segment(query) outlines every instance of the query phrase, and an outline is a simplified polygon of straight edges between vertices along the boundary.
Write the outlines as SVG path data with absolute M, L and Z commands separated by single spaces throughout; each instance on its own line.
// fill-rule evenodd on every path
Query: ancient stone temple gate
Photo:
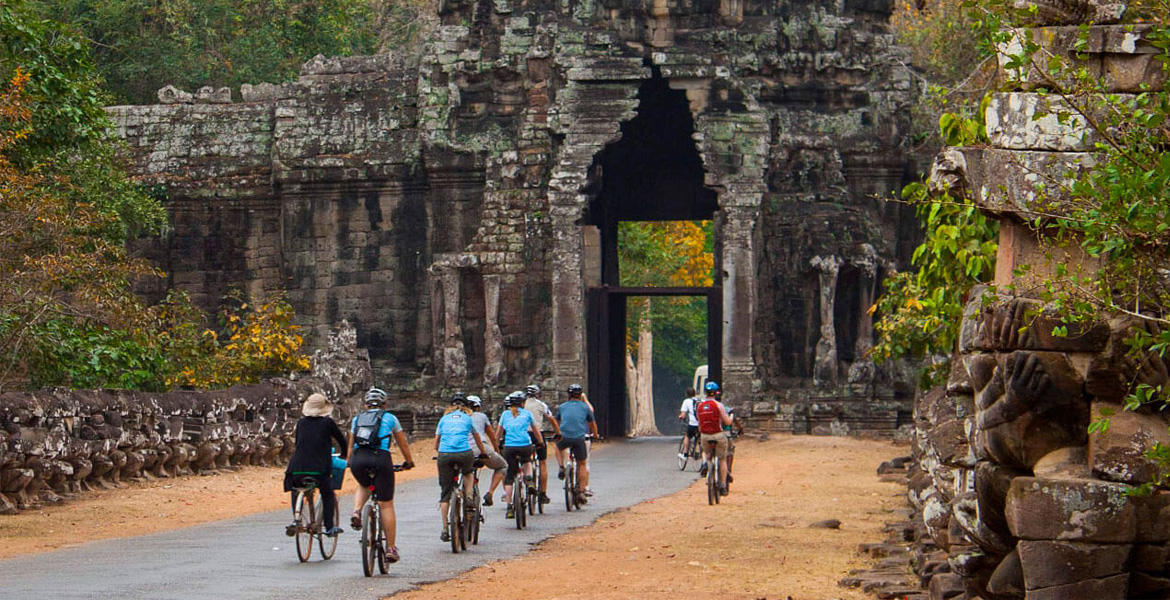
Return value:
M 622 220 L 714 219 L 717 233 L 716 265 L 723 306 L 721 351 L 727 396 L 778 428 L 811 429 L 821 409 L 829 420 L 842 418 L 841 402 L 865 401 L 856 421 L 863 428 L 891 430 L 899 424 L 894 377 L 875 368 L 864 356 L 872 338 L 868 309 L 883 272 L 907 258 L 915 236 L 910 212 L 877 199 L 902 185 L 910 170 L 901 148 L 913 86 L 887 28 L 889 1 L 540 1 L 440 2 L 436 27 L 419 56 L 386 55 L 309 61 L 298 82 L 244 87 L 235 103 L 230 90 L 162 90 L 159 105 L 110 108 L 144 178 L 166 188 L 175 222 L 171 233 L 142 245 L 169 273 L 168 285 L 184 288 L 209 305 L 233 284 L 254 293 L 286 289 L 303 322 L 317 337 L 343 317 L 357 326 L 360 345 L 369 348 L 380 380 L 400 389 L 487 388 L 538 381 L 558 386 L 587 379 L 586 290 L 615 282 L 616 223 Z M 824 402 L 795 408 L 789 390 Z

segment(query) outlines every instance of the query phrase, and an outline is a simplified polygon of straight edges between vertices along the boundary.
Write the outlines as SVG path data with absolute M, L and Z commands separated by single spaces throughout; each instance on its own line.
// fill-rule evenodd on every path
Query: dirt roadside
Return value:
M 601 517 L 594 525 L 548 540 L 523 557 L 485 565 L 457 578 L 394 597 L 398 600 L 418 600 L 470 593 L 483 600 L 512 600 L 530 595 L 554 599 L 677 598 L 680 594 L 717 593 L 724 599 L 860 600 L 869 598 L 858 590 L 840 588 L 835 583 L 852 569 L 870 566 L 856 551 L 858 543 L 883 540 L 882 524 L 899 518 L 890 511 L 904 507 L 905 486 L 881 481 L 874 473 L 880 463 L 907 450 L 889 443 L 838 438 L 774 436 L 767 442 L 745 441 L 740 443 L 732 493 L 718 506 L 708 507 L 701 481 L 673 495 L 648 502 Z M 284 471 L 279 468 L 247 468 L 238 472 L 129 485 L 121 489 L 88 494 L 84 499 L 0 519 L 0 558 L 48 551 L 99 539 L 134 536 L 286 507 L 287 497 L 279 491 Z M 400 474 L 406 481 L 435 476 L 425 463 L 433 453 L 429 439 L 413 443 L 415 458 L 425 467 Z M 808 525 L 828 518 L 842 521 L 840 529 L 813 528 Z M 564 507 L 553 505 L 551 519 Z M 646 468 L 677 468 L 667 463 Z
M 394 596 L 394 600 L 420 600 L 443 597 L 475 597 L 481 600 L 509 600 L 538 597 L 548 600 L 591 599 L 671 599 L 717 594 L 723 600 L 830 600 L 859 600 L 871 598 L 859 590 L 839 588 L 836 583 L 851 569 L 871 566 L 856 550 L 859 543 L 883 540 L 883 523 L 899 519 L 889 511 L 905 506 L 905 486 L 881 481 L 875 473 L 880 463 L 907 451 L 890 443 L 839 438 L 774 436 L 767 442 L 743 441 L 739 446 L 732 492 L 719 506 L 707 506 L 705 488 L 700 480 L 684 491 L 604 516 L 593 525 L 547 540 L 526 556 L 483 566 L 453 580 L 427 585 L 418 590 Z M 840 529 L 811 528 L 809 524 L 832 518 L 842 522 Z M 671 465 L 652 465 L 647 468 L 667 468 Z

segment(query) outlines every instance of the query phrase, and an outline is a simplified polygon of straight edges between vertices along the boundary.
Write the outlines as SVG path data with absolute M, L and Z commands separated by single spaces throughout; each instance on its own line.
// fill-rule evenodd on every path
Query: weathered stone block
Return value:
M 1027 590 L 1026 600 L 1129 600 L 1128 591 L 1129 577 L 1128 573 L 1100 579 L 1094 579 L 1066 585 L 1032 590 Z
M 1103 418 L 1102 410 L 1109 412 L 1109 428 L 1089 437 L 1089 458 L 1093 474 L 1105 480 L 1134 484 L 1141 484 L 1152 480 L 1159 470 L 1157 464 L 1146 456 L 1147 451 L 1153 449 L 1156 444 L 1170 446 L 1170 427 L 1165 419 L 1158 414 L 1141 414 L 1126 410 L 1120 405 L 1105 403 L 1093 403 L 1094 419 Z
M 1017 476 L 1011 483 L 1005 506 L 1005 516 L 1012 534 L 1024 540 L 1070 541 L 1100 543 L 1127 544 L 1136 539 L 1137 511 L 1134 501 L 1126 494 L 1127 486 L 1094 480 L 1059 480 Z
M 1076 542 L 1020 540 L 1018 549 L 1026 580 L 1027 590 L 1059 586 L 1106 577 L 1126 572 L 1132 546 L 1123 544 L 1093 544 Z
M 992 145 L 997 148 L 1034 151 L 1043 150 L 1062 152 L 1077 152 L 1092 151 L 1096 137 L 1085 118 L 1073 107 L 1055 96 L 1016 92 L 994 94 L 985 111 L 986 129 Z

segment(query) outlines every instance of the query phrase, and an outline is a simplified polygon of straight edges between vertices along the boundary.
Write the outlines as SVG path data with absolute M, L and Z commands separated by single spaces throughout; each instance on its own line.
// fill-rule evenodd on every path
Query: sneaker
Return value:
M 548 504 L 552 502 L 548 495 L 544 492 L 539 492 L 539 499 L 541 504 Z
M 720 494 L 723 496 L 727 496 L 729 492 L 729 489 L 727 485 L 724 485 L 720 486 Z
M 593 490 L 589 489 L 591 488 L 586 488 L 584 494 L 588 497 L 592 497 L 594 494 Z
M 513 505 L 510 502 L 506 507 L 506 519 L 510 519 L 515 518 L 515 513 Z
M 361 518 L 359 513 L 356 512 L 351 515 L 351 525 L 352 529 L 357 530 L 362 530 L 362 525 Z
M 298 523 L 295 521 L 290 524 L 286 526 L 285 532 L 286 536 L 291 537 L 295 537 L 297 533 L 299 527 Z
M 335 537 L 344 532 L 344 530 L 340 527 L 334 526 L 327 530 L 324 534 L 328 537 Z
M 731 485 L 730 484 L 734 481 L 733 477 L 731 473 L 728 473 L 727 476 L 727 484 Z
M 700 477 L 704 477 L 707 475 L 708 467 L 707 462 L 703 462 L 700 467 L 699 474 Z
M 576 503 L 583 505 L 588 503 L 588 499 L 585 492 L 577 491 L 576 494 Z
M 684 461 L 687 457 L 686 454 L 682 453 L 678 453 L 677 456 L 680 459 L 684 459 Z
M 446 530 L 443 530 L 441 534 L 440 538 L 442 542 L 449 542 L 451 539 L 450 533 Z
M 488 507 L 493 506 L 493 501 L 491 493 L 486 493 L 483 498 L 483 506 Z
M 560 467 L 558 473 L 558 479 L 560 480 L 564 480 L 566 476 L 566 472 L 564 468 L 565 467 Z
M 395 563 L 399 561 L 400 557 L 399 552 L 396 546 L 392 546 L 386 550 L 385 555 L 387 562 L 391 563 Z

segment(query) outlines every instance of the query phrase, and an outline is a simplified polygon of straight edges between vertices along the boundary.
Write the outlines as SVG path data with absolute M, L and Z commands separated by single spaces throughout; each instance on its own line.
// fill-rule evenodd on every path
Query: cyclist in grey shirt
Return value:
M 498 451 L 498 442 L 494 428 L 490 426 L 490 418 L 482 410 L 482 399 L 478 396 L 472 395 L 467 397 L 468 403 L 473 411 L 472 422 L 475 432 L 479 434 L 481 439 L 484 443 L 488 459 L 484 465 L 493 470 L 492 478 L 488 490 L 483 499 L 484 506 L 491 506 L 493 502 L 492 498 L 496 489 L 503 481 L 507 467 L 507 463 Z

